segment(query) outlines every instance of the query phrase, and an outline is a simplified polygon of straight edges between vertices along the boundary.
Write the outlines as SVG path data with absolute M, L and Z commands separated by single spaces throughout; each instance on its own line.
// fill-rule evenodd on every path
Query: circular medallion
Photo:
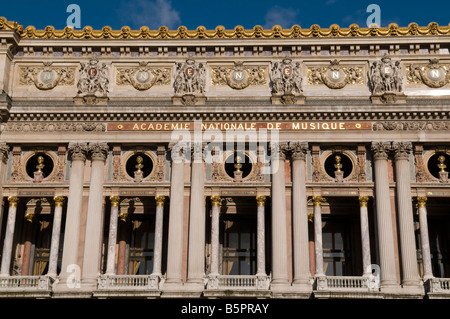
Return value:
M 192 67 L 187 67 L 186 69 L 185 67 L 185 72 L 186 76 L 190 77 L 194 76 L 195 73 L 195 69 Z
M 385 76 L 390 76 L 392 73 L 393 72 L 392 67 L 391 67 L 388 65 L 384 66 L 381 69 L 382 74 L 387 75 Z
M 443 69 L 441 68 L 435 68 L 431 69 L 428 69 L 427 71 L 427 75 L 430 80 L 434 81 L 438 81 L 442 80 L 445 76 L 445 73 Z
M 234 70 L 233 72 L 232 70 L 231 76 L 232 80 L 238 83 L 240 83 L 244 82 L 247 78 L 247 72 L 244 70 Z
M 288 66 L 286 68 L 285 66 L 282 70 L 283 74 L 283 76 L 291 76 L 293 72 L 293 71 L 292 67 Z
M 93 67 L 88 70 L 88 74 L 90 77 L 94 77 L 96 76 L 98 71 L 97 70 L 97 69 Z
M 338 83 L 344 80 L 345 76 L 344 72 L 341 70 L 329 70 L 328 73 L 328 79 L 333 82 Z
M 43 70 L 40 75 L 40 79 L 43 83 L 47 84 L 52 82 L 55 78 L 55 75 L 53 71 L 49 70 Z
M 145 83 L 149 81 L 150 79 L 150 73 L 148 71 L 144 70 L 141 70 L 136 73 L 136 77 L 137 81 L 141 83 Z

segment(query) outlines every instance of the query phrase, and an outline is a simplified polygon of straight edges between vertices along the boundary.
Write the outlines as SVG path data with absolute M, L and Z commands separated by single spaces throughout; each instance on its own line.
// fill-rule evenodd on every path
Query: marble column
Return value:
M 415 241 L 413 213 L 411 192 L 410 179 L 410 172 L 409 157 L 412 147 L 412 143 L 408 142 L 393 142 L 392 146 L 394 151 L 397 198 L 399 229 L 401 252 L 402 274 L 402 287 L 411 286 L 418 287 L 420 283 L 417 264 L 417 255 Z
M 105 162 L 107 157 L 108 147 L 107 143 L 89 143 L 89 151 L 91 158 L 91 172 L 89 198 L 88 202 L 86 228 L 85 242 L 82 275 L 82 285 L 91 286 L 95 286 L 97 282 L 97 278 L 100 274 L 101 247 L 103 238 L 102 225 L 104 212 L 103 205 L 103 193 Z
M 165 196 L 157 195 L 155 197 L 156 205 L 155 228 L 154 250 L 153 265 L 152 275 L 162 276 L 161 268 L 162 254 L 163 227 L 164 204 L 165 200 Z
M 212 209 L 211 228 L 211 268 L 210 275 L 215 276 L 219 275 L 219 228 L 220 208 L 221 196 L 211 196 Z
M 370 240 L 369 226 L 368 217 L 368 206 L 369 196 L 359 196 L 360 212 L 360 220 L 361 236 L 362 256 L 363 272 L 363 276 L 368 276 L 372 274 L 371 263 Z
M 69 188 L 66 216 L 63 248 L 62 263 L 59 282 L 64 285 L 69 282 L 67 280 L 72 273 L 72 265 L 77 265 L 80 227 L 80 223 L 82 204 L 83 191 L 84 171 L 85 164 L 88 147 L 86 143 L 70 143 L 68 147 L 68 152 L 71 159 L 71 164 Z
M 4 238 L 4 243 L 2 252 L 2 256 L 0 272 L 0 276 L 10 276 L 10 271 L 11 261 L 13 241 L 14 237 L 14 232 L 16 216 L 17 205 L 18 201 L 18 197 L 14 196 L 9 196 L 8 198 L 9 206 L 6 230 Z
M 57 267 L 59 250 L 60 242 L 61 226 L 62 214 L 63 206 L 65 198 L 62 196 L 54 196 L 54 202 L 55 206 L 53 220 L 51 241 L 49 263 L 47 276 L 48 275 L 52 277 L 57 277 Z
M 10 148 L 6 143 L 0 143 L 0 181 L 4 181 L 5 179 L 5 175 L 7 168 L 7 163 L 8 155 Z M 4 210 L 3 191 L 3 187 L 0 187 L 0 231 L 2 228 L 3 216 Z
M 376 210 L 378 237 L 378 243 L 380 258 L 380 278 L 381 288 L 398 286 L 396 275 L 395 254 L 393 229 L 388 174 L 388 155 L 391 148 L 390 142 L 374 142 L 371 147 L 373 152 L 373 157 L 375 169 L 375 194 Z
M 204 186 L 204 174 L 203 151 L 202 143 L 194 143 L 192 150 L 193 160 L 191 164 L 191 176 L 190 199 L 189 230 L 188 268 L 187 281 L 189 283 L 203 285 L 203 280 L 205 273 L 205 209 Z
M 287 238 L 286 234 L 287 230 L 286 209 L 285 171 L 285 154 L 286 144 L 272 143 L 271 146 L 271 155 L 272 159 L 271 164 L 271 173 L 272 185 L 271 189 L 272 195 L 272 287 L 287 285 L 289 283 L 288 276 L 287 253 Z
M 417 196 L 420 231 L 421 245 L 422 254 L 423 270 L 424 271 L 423 278 L 424 281 L 433 278 L 430 247 L 429 240 L 427 220 L 427 211 L 426 206 L 427 196 Z
M 116 250 L 117 239 L 118 225 L 118 220 L 119 206 L 120 196 L 109 196 L 111 205 L 110 210 L 109 236 L 108 241 L 107 262 L 106 275 L 114 275 L 116 272 L 115 268 Z
M 257 206 L 257 270 L 256 275 L 266 275 L 265 254 L 265 206 L 266 196 L 256 196 Z
M 314 225 L 314 234 L 315 256 L 315 276 L 324 276 L 323 252 L 322 235 L 322 227 L 321 208 L 321 204 L 323 200 L 323 196 L 312 196 L 313 203 Z
M 307 200 L 306 187 L 306 154 L 308 147 L 308 143 L 295 143 L 293 149 L 291 156 L 292 164 L 292 201 L 293 235 L 293 250 L 294 270 L 293 285 L 304 286 L 309 290 L 311 289 L 310 280 L 309 255 L 308 222 Z
M 178 286 L 182 284 L 183 230 L 184 198 L 184 171 L 185 159 L 183 151 L 184 147 L 179 143 L 168 145 L 171 150 L 172 165 L 171 172 L 170 197 L 169 226 L 168 233 L 168 245 L 167 268 L 165 286 L 170 285 Z
M 30 275 L 30 263 L 31 257 L 32 241 L 33 229 L 35 216 L 34 211 L 31 213 L 26 212 L 24 221 L 22 234 L 23 236 L 23 249 L 22 260 L 21 275 L 26 276 Z

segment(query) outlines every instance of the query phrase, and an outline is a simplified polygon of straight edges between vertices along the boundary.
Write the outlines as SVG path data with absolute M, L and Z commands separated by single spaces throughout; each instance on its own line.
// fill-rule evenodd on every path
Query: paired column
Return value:
M 266 196 L 256 196 L 257 206 L 257 270 L 256 275 L 266 275 L 265 266 L 266 268 L 265 261 L 265 206 Z
M 321 204 L 323 200 L 323 196 L 312 196 L 313 203 L 314 225 L 314 230 L 315 252 L 315 276 L 324 276 L 323 252 L 322 235 L 322 227 L 321 208 Z
M 303 285 L 310 290 L 309 248 L 308 237 L 308 221 L 306 183 L 306 154 L 308 147 L 308 143 L 295 143 L 291 157 L 292 161 L 292 203 L 293 225 L 293 249 L 294 271 L 293 285 Z
M 61 270 L 60 277 L 60 283 L 65 284 L 68 278 L 72 273 L 72 265 L 77 265 L 80 225 L 83 191 L 84 169 L 88 147 L 86 143 L 70 143 L 68 147 L 68 152 L 71 159 L 71 165 L 69 189 L 66 217 L 65 229 Z
M 287 228 L 286 213 L 286 202 L 285 179 L 285 157 L 284 150 L 286 146 L 285 144 L 273 143 L 271 146 L 271 152 L 272 160 L 271 164 L 272 184 L 272 265 L 272 286 L 281 285 L 285 285 L 289 283 L 288 278 L 287 255 L 287 239 L 286 232 Z
M 374 142 L 371 147 L 373 152 L 373 156 L 375 169 L 375 191 L 376 211 L 380 259 L 381 277 L 381 287 L 397 286 L 395 259 L 394 238 L 393 231 L 388 174 L 388 154 L 391 148 L 389 142 Z
M 188 271 L 187 282 L 190 283 L 203 285 L 203 279 L 205 272 L 205 210 L 204 187 L 204 174 L 203 151 L 202 143 L 194 143 L 192 150 L 193 159 L 191 163 L 191 176 L 190 199 L 189 230 L 189 246 Z
M 211 196 L 212 209 L 211 228 L 211 266 L 210 275 L 215 276 L 219 275 L 219 226 L 220 208 L 221 196 Z
M 120 198 L 119 196 L 110 196 L 110 202 L 111 204 L 110 213 L 109 234 L 108 243 L 107 262 L 106 275 L 112 275 L 116 273 L 115 268 L 116 246 L 117 241 L 118 223 L 119 204 Z
M 361 241 L 362 245 L 362 252 L 363 272 L 363 276 L 368 276 L 372 274 L 371 264 L 370 243 L 369 225 L 368 218 L 368 209 L 367 204 L 368 206 L 369 196 L 359 196 L 360 212 Z
M 162 252 L 163 227 L 163 220 L 164 208 L 165 196 L 157 195 L 156 197 L 155 195 L 156 205 L 155 228 L 154 252 L 153 264 L 153 268 L 152 275 L 162 276 L 161 268 Z
M 175 144 L 170 144 L 168 149 L 171 149 L 172 163 L 171 174 L 170 197 L 169 227 L 168 234 L 167 278 L 165 282 L 166 284 L 180 285 L 182 282 L 182 262 L 183 240 L 183 223 L 184 201 L 184 166 L 185 162 L 184 158 L 183 147 L 179 142 Z
M 65 198 L 62 196 L 54 196 L 54 202 L 55 206 L 53 220 L 52 232 L 51 241 L 49 262 L 48 273 L 49 276 L 56 277 L 57 275 L 57 266 L 59 250 L 60 242 L 61 225 L 62 215 L 63 206 Z
M 18 197 L 14 196 L 9 196 L 8 198 L 9 206 L 7 222 L 3 248 L 2 252 L 2 256 L 0 272 L 0 276 L 10 276 L 11 257 L 13 241 L 16 216 Z
M 7 169 L 7 164 L 8 154 L 10 147 L 5 143 L 0 143 L 0 181 L 4 181 L 5 174 Z M 4 201 L 2 200 L 0 202 L 0 229 L 2 229 L 2 225 L 4 209 Z M 4 199 L 3 198 L 3 189 L 4 188 L 0 187 L 0 199 Z
M 89 151 L 91 155 L 92 170 L 91 172 L 90 187 L 87 216 L 85 241 L 82 276 L 82 283 L 89 285 L 96 285 L 98 276 L 100 275 L 100 264 L 102 237 L 103 236 L 102 227 L 103 217 L 104 213 L 103 208 L 103 195 L 104 173 L 104 167 L 107 156 L 108 146 L 106 143 L 89 143 Z
M 413 145 L 409 142 L 393 142 L 393 145 L 395 164 L 397 199 L 400 241 L 401 246 L 402 280 L 402 286 L 413 286 L 418 287 L 420 283 L 418 274 L 416 248 L 415 243 L 413 214 L 410 181 L 410 176 L 409 155 Z
M 424 272 L 423 277 L 424 282 L 429 279 L 433 278 L 432 269 L 430 248 L 428 231 L 427 218 L 427 211 L 426 207 L 427 197 L 425 196 L 417 196 L 420 230 L 421 244 L 423 267 Z

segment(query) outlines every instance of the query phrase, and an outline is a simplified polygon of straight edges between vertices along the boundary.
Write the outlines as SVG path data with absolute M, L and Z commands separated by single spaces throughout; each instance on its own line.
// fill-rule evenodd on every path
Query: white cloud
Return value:
M 300 11 L 288 8 L 284 8 L 276 5 L 270 9 L 266 14 L 265 19 L 264 28 L 268 28 L 270 29 L 275 25 L 279 25 L 284 28 L 291 28 L 295 24 L 301 24 L 297 20 L 297 16 Z
M 139 28 L 142 26 L 147 26 L 151 29 L 157 29 L 162 26 L 166 26 L 170 29 L 177 29 L 181 24 L 179 12 L 173 8 L 171 2 L 168 0 L 135 0 L 131 1 L 122 2 L 117 11 L 120 20 L 123 25 L 127 25 L 133 28 Z

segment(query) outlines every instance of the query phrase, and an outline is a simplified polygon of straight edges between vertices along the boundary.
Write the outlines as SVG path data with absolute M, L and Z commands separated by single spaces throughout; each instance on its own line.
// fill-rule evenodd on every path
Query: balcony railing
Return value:
M 154 275 L 103 275 L 98 278 L 98 290 L 158 290 L 161 277 Z
M 427 281 L 426 286 L 427 284 L 427 289 L 430 293 L 431 292 L 450 293 L 450 278 L 432 278 Z
M 324 290 L 347 291 L 375 291 L 379 290 L 379 281 L 377 277 L 373 276 L 364 277 L 360 276 L 322 276 L 316 278 L 316 290 Z
M 46 276 L 7 276 L 3 277 L 0 277 L 0 290 L 16 290 L 21 291 L 25 290 L 29 291 L 46 290 L 51 290 L 53 282 L 53 278 Z
M 207 282 L 206 288 L 209 290 L 268 290 L 270 286 L 270 276 L 264 275 L 219 275 L 217 276 L 209 276 Z

